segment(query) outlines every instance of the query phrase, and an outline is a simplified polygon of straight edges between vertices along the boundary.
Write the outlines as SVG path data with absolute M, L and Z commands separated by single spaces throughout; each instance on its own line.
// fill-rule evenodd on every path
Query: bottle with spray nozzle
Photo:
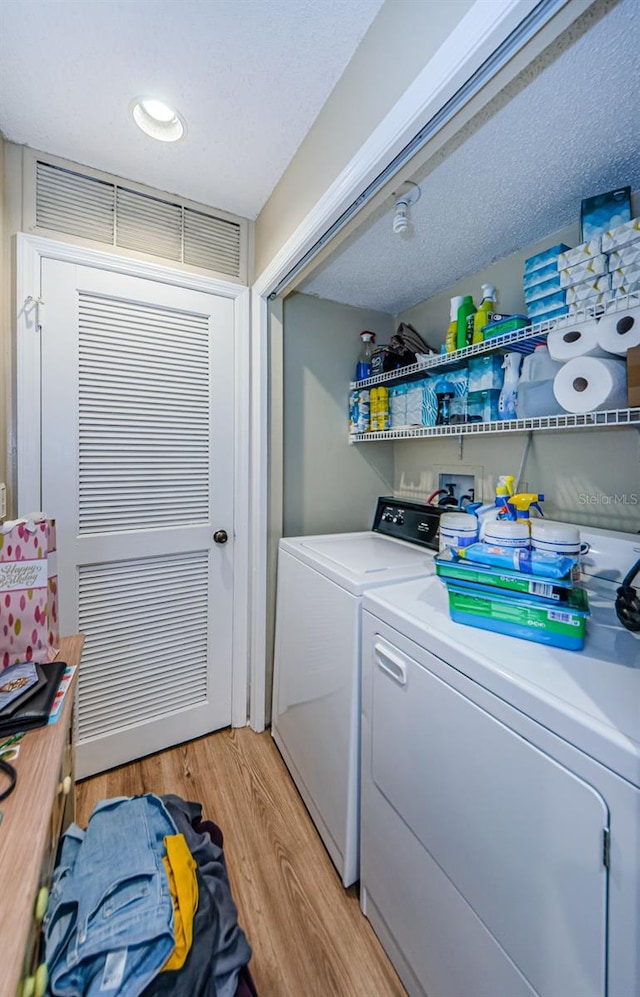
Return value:
M 532 507 L 542 516 L 544 516 L 539 503 L 544 501 L 544 494 L 536 493 L 520 493 L 510 497 L 507 503 L 510 514 L 509 518 L 517 521 L 524 522 L 530 526 L 530 511 Z
M 497 300 L 496 293 L 496 288 L 492 285 L 487 283 L 481 286 L 481 302 L 477 310 L 473 316 L 473 326 L 471 332 L 471 338 L 468 337 L 468 343 L 482 343 L 484 339 L 483 327 L 491 322 Z
M 445 341 L 445 352 L 454 352 L 457 348 L 457 328 L 458 310 L 463 301 L 463 296 L 453 296 L 450 300 L 450 322 L 447 331 Z

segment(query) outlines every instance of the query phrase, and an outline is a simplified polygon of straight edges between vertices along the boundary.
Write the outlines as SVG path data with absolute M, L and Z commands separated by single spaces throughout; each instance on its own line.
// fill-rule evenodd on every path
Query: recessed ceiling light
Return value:
M 165 103 L 154 98 L 138 97 L 131 104 L 131 112 L 134 121 L 142 131 L 149 136 L 160 141 L 169 142 L 175 142 L 182 138 L 186 132 L 186 125 L 179 113 Z

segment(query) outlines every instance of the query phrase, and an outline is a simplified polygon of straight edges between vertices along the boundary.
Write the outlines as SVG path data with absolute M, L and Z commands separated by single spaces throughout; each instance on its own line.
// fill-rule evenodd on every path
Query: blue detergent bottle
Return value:
M 372 372 L 371 366 L 373 350 L 375 339 L 375 333 L 368 331 L 363 331 L 360 334 L 362 344 L 356 368 L 355 380 L 359 381 L 370 377 Z

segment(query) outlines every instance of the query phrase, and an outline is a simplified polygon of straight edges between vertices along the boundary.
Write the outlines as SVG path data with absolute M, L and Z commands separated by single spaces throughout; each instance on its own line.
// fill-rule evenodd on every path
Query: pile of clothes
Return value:
M 222 833 L 215 823 L 203 820 L 201 804 L 187 802 L 176 796 L 147 794 L 106 800 L 94 807 L 86 832 L 73 823 L 63 837 L 44 924 L 45 956 L 49 975 L 48 992 L 53 995 L 92 995 L 125 997 L 179 995 L 186 997 L 258 997 L 248 967 L 252 952 L 238 921 L 224 859 Z

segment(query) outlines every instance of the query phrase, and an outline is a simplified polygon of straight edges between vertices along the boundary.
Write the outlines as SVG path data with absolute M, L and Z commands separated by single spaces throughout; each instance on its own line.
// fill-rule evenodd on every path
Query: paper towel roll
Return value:
M 600 346 L 598 341 L 599 325 L 597 321 L 587 319 L 574 326 L 553 329 L 548 335 L 547 344 L 550 356 L 556 361 L 568 361 L 575 357 L 586 356 L 607 357 L 607 351 Z
M 592 411 L 625 408 L 627 404 L 627 389 L 626 362 L 618 359 L 605 359 L 593 357 L 577 357 L 567 362 L 554 378 L 553 390 L 558 403 L 567 411 L 573 413 L 583 413 Z
M 628 350 L 640 344 L 640 308 L 632 308 L 627 311 L 623 311 L 603 316 L 598 323 L 598 342 L 601 348 L 610 353 L 625 357 Z

